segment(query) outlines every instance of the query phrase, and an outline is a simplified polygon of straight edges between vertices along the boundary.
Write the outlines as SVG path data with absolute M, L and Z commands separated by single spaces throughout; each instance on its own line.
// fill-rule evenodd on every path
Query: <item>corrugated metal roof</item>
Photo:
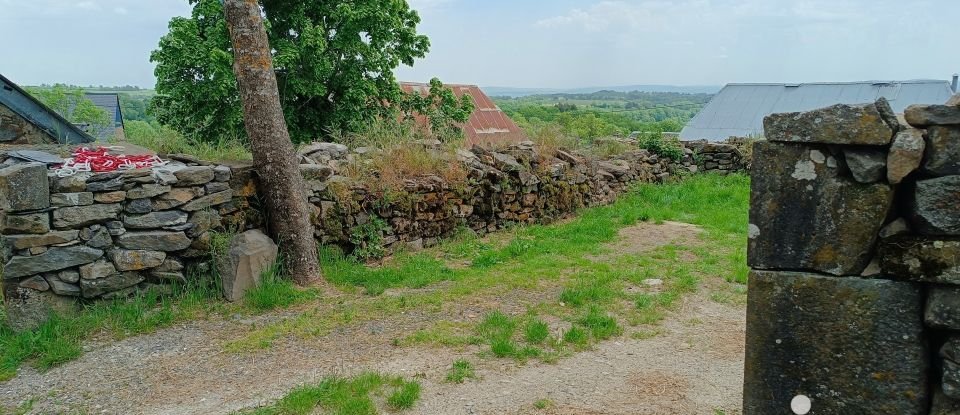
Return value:
M 493 144 L 521 142 L 526 139 L 525 134 L 477 85 L 444 84 L 451 89 L 458 98 L 467 95 L 472 96 L 475 108 L 468 121 L 462 125 L 466 139 L 465 146 L 469 147 L 474 145 L 487 146 Z M 401 82 L 401 88 L 408 93 L 416 92 L 422 94 L 429 93 L 430 84 L 407 82 Z
M 0 103 L 7 107 L 42 130 L 52 138 L 61 144 L 76 144 L 94 142 L 93 138 L 52 110 L 0 73 Z
M 896 112 L 901 113 L 908 106 L 914 104 L 943 104 L 953 95 L 950 82 L 937 80 L 916 80 L 912 81 L 884 81 L 790 84 L 728 84 L 693 118 L 681 132 L 681 139 L 720 141 L 732 137 L 762 136 L 763 132 L 763 118 L 774 113 L 806 111 L 838 104 L 855 104 L 872 102 L 881 97 L 885 97 Z

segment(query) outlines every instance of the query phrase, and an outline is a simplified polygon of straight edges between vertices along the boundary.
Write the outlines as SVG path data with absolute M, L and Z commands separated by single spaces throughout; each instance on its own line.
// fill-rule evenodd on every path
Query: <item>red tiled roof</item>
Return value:
M 477 85 L 445 84 L 445 86 L 452 89 L 455 95 L 459 98 L 465 95 L 472 96 L 475 108 L 468 121 L 461 126 L 464 131 L 466 148 L 474 145 L 487 146 L 505 143 L 516 143 L 527 139 L 525 134 Z M 429 90 L 429 84 L 406 82 L 401 82 L 401 87 L 405 92 L 427 94 Z

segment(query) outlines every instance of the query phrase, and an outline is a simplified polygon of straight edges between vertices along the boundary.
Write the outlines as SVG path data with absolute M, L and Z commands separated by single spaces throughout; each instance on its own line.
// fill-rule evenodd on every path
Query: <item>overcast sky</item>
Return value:
M 486 86 L 549 87 L 609 86 L 635 84 L 721 85 L 730 82 L 789 82 L 916 79 L 923 78 L 946 79 L 960 70 L 960 23 L 960 0 L 632 0 L 612 1 L 577 0 L 410 0 L 423 18 L 420 30 L 432 39 L 431 54 L 412 68 L 401 68 L 398 78 L 420 82 L 436 76 L 447 82 L 480 84 Z M 129 84 L 150 87 L 154 84 L 149 56 L 173 15 L 189 15 L 187 0 L 0 0 L 0 72 L 20 84 L 55 83 L 120 85 Z

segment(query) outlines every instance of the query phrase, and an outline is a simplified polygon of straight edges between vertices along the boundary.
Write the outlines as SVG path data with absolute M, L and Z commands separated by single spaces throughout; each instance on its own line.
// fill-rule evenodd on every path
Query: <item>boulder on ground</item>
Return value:
M 928 402 L 928 380 L 929 356 L 924 346 L 922 321 L 918 317 L 922 311 L 922 292 L 912 283 L 852 277 L 829 277 L 808 273 L 755 271 L 749 276 L 744 393 L 744 414 L 788 414 L 791 402 L 799 394 L 812 400 L 816 414 L 926 414 Z
M 278 247 L 268 236 L 258 230 L 251 230 L 236 236 L 231 240 L 229 250 L 219 265 L 225 298 L 229 301 L 237 301 L 243 298 L 246 291 L 258 285 L 263 272 L 269 269 L 276 262 L 278 254 Z
M 764 119 L 765 138 L 770 141 L 781 142 L 882 146 L 889 144 L 896 132 L 885 118 L 885 114 L 893 114 L 885 100 L 869 104 L 854 105 L 842 104 L 805 112 L 781 113 L 768 116 Z
M 14 285 L 8 285 L 4 291 L 4 305 L 8 326 L 16 331 L 26 331 L 35 329 L 45 322 L 51 314 L 70 315 L 77 311 L 77 305 L 73 298 L 58 295 L 50 291 L 42 292 L 26 288 L 21 288 Z

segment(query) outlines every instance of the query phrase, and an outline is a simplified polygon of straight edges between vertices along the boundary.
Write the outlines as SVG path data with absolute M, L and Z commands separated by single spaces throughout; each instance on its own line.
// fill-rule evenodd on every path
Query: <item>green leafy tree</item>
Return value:
M 429 93 L 425 94 L 414 93 L 400 100 L 400 108 L 405 119 L 412 120 L 419 116 L 423 116 L 428 120 L 431 133 L 440 140 L 446 140 L 462 137 L 464 131 L 456 125 L 468 120 L 474 109 L 474 104 L 470 95 L 463 95 L 458 99 L 452 90 L 441 83 L 436 77 L 430 81 Z
M 349 2 L 330 0 L 261 0 L 283 110 L 292 140 L 302 142 L 325 136 L 334 131 L 357 131 L 375 119 L 397 119 L 401 112 L 425 103 L 421 97 L 403 94 L 392 71 L 401 64 L 412 65 L 415 59 L 424 57 L 430 47 L 427 37 L 416 33 L 421 17 L 403 0 L 354 0 Z M 244 136 L 237 82 L 232 70 L 233 54 L 220 0 L 190 0 L 193 7 L 191 18 L 177 17 L 169 23 L 169 30 L 150 57 L 157 65 L 156 71 L 158 96 L 153 103 L 154 114 L 161 123 L 170 125 L 196 140 L 215 140 Z M 449 106 L 441 105 L 442 121 L 465 120 L 460 110 L 448 112 Z
M 113 128 L 113 121 L 105 110 L 98 107 L 86 97 L 82 89 L 61 84 L 56 84 L 51 87 L 35 88 L 29 88 L 28 92 L 56 112 L 73 124 L 87 125 L 87 131 L 95 135 L 99 132 Z

